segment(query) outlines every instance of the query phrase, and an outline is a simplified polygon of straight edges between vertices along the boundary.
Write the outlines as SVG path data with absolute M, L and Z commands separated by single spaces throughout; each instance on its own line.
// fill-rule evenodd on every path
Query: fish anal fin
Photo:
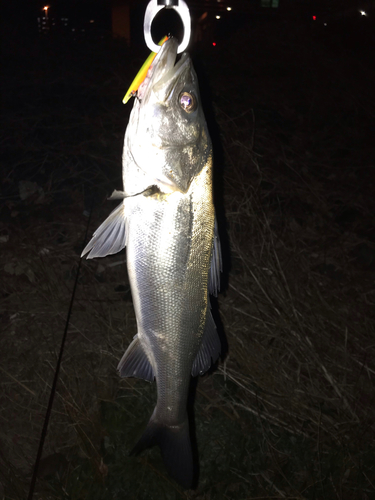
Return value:
M 201 345 L 197 355 L 193 363 L 191 374 L 194 377 L 198 375 L 202 375 L 216 362 L 220 355 L 221 351 L 221 344 L 213 318 L 209 307 L 208 309 L 206 323 Z
M 105 256 L 117 253 L 125 247 L 126 243 L 126 220 L 124 210 L 124 203 L 121 203 L 108 217 L 99 227 L 94 233 L 93 237 L 83 250 L 81 257 L 87 254 L 88 259 Z
M 155 377 L 153 369 L 140 343 L 138 334 L 137 334 L 122 357 L 117 368 L 120 373 L 121 377 L 135 377 L 143 379 L 147 381 L 153 382 Z

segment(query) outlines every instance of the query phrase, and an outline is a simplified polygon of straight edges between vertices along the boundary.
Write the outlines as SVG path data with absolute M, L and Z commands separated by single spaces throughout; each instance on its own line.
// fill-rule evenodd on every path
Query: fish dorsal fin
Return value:
M 119 363 L 117 368 L 120 373 L 121 377 L 137 377 L 152 382 L 155 377 L 153 369 L 141 345 L 138 334 L 137 333 Z
M 126 244 L 126 220 L 124 210 L 124 203 L 121 203 L 108 217 L 99 227 L 94 233 L 92 238 L 82 252 L 81 257 L 88 253 L 87 258 L 88 259 L 99 257 L 104 257 L 118 252 L 124 248 Z
M 192 376 L 203 375 L 219 357 L 221 352 L 221 344 L 213 318 L 209 307 L 208 307 L 206 323 L 201 345 L 192 367 Z
M 213 246 L 209 276 L 208 290 L 210 294 L 214 295 L 216 297 L 218 292 L 220 289 L 220 273 L 222 270 L 222 260 L 220 243 L 218 229 L 217 221 L 215 216 L 214 237 L 213 242 Z

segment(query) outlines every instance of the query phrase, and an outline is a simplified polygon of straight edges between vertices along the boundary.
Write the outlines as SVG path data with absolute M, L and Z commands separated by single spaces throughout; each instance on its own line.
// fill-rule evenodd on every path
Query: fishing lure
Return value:
M 147 72 L 157 54 L 156 52 L 151 52 L 134 79 L 124 97 L 122 102 L 125 104 L 128 102 L 131 97 L 135 96 L 138 89 L 140 85 L 144 80 L 147 74 Z M 160 40 L 158 44 L 161 46 L 167 39 L 168 41 L 168 36 L 166 36 Z

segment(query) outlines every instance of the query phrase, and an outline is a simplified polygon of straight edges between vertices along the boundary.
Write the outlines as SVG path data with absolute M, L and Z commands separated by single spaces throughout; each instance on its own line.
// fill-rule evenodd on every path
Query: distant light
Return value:
M 90 23 L 94 23 L 96 21 L 92 19 L 91 18 Z
M 324 23 L 324 26 L 327 26 L 327 23 Z
M 216 19 L 220 19 L 222 17 L 220 15 L 216 15 Z
M 363 16 L 367 16 L 367 13 L 365 11 L 361 10 L 359 11 L 362 17 Z
M 231 11 L 233 9 L 231 7 L 227 7 L 227 11 Z
M 212 45 L 215 46 L 216 46 L 216 42 L 213 42 Z
M 313 15 L 312 18 L 315 22 L 316 20 L 317 19 L 315 15 Z

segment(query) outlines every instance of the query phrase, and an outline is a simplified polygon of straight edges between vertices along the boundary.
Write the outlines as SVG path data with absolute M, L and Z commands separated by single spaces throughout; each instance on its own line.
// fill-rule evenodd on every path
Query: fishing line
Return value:
M 59 373 L 69 325 L 71 315 L 81 267 L 82 258 L 80 256 L 77 270 L 67 316 L 65 326 L 58 358 L 48 404 L 41 435 L 33 472 L 28 496 L 27 500 L 33 500 L 34 491 L 40 462 L 43 450 L 51 413 L 54 400 Z M 93 199 L 91 206 L 83 243 L 83 249 L 86 242 L 92 211 L 94 205 L 94 201 Z

